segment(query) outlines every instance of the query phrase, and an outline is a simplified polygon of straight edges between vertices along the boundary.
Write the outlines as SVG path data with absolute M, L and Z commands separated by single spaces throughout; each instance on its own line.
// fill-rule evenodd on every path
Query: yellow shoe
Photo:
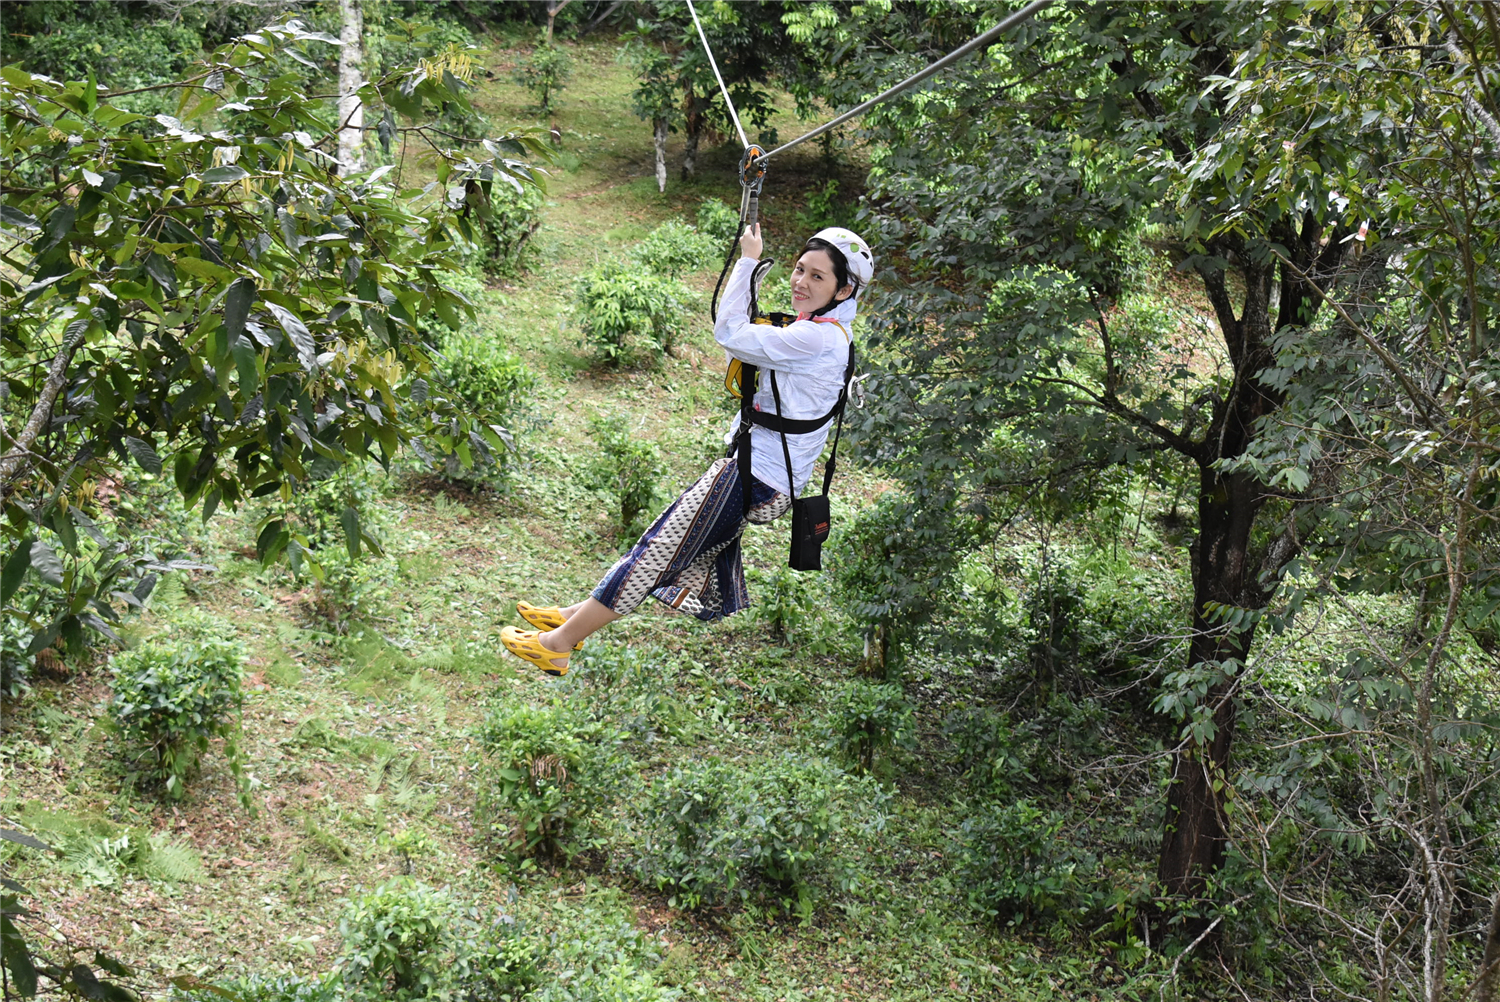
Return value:
M 507 650 L 551 675 L 556 676 L 566 675 L 569 665 L 569 655 L 551 651 L 540 644 L 538 632 L 521 630 L 514 627 L 507 626 L 502 628 L 499 639 Z
M 565 620 L 558 607 L 536 607 L 525 601 L 517 601 L 517 611 L 521 618 L 540 631 L 551 631 L 559 628 L 564 624 Z M 573 650 L 581 650 L 586 641 L 580 641 L 573 646 Z

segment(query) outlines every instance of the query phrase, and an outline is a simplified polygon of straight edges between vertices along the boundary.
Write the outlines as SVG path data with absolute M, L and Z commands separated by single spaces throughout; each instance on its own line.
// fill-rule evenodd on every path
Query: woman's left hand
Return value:
M 763 248 L 763 241 L 761 236 L 760 225 L 757 223 L 747 227 L 740 239 L 742 255 L 756 260 L 760 258 Z

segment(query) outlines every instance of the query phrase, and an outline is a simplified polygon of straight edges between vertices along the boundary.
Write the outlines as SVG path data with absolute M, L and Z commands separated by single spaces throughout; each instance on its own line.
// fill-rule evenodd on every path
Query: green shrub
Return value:
M 655 647 L 633 645 L 591 645 L 573 655 L 571 675 L 557 687 L 562 690 L 573 684 L 583 690 L 566 697 L 585 700 L 592 714 L 619 729 L 623 742 L 649 746 L 665 740 L 689 745 L 703 734 L 704 723 L 691 704 L 691 699 L 676 690 L 679 662 L 675 656 Z
M 803 228 L 809 231 L 817 231 L 830 226 L 842 225 L 846 210 L 841 206 L 838 191 L 838 182 L 834 179 L 828 179 L 821 190 L 808 194 L 806 210 L 798 214 Z
M 918 630 L 948 598 L 952 585 L 947 566 L 952 554 L 931 544 L 930 532 L 916 521 L 917 506 L 897 491 L 888 491 L 838 530 L 830 540 L 831 560 L 838 604 L 863 631 L 872 648 L 872 658 L 889 679 L 899 677 L 899 667 Z
M 536 97 L 541 114 L 548 114 L 553 110 L 556 95 L 562 91 L 571 76 L 573 59 L 561 48 L 548 42 L 537 45 L 530 56 L 517 66 L 513 79 Z
M 549 948 L 549 959 L 557 971 L 568 972 L 532 996 L 537 1002 L 670 1002 L 683 996 L 680 990 L 662 986 L 653 971 L 662 961 L 656 938 L 643 933 L 633 925 L 634 908 L 623 895 L 600 889 L 579 905 L 565 910 L 566 928 L 561 928 Z
M 517 996 L 535 984 L 539 977 L 537 945 L 522 937 L 514 921 L 503 914 L 496 917 L 460 908 L 447 892 L 405 876 L 394 878 L 349 901 L 339 922 L 345 948 L 340 962 L 346 982 L 362 997 L 405 1000 L 431 996 L 488 999 Z
M 347 633 L 352 623 L 380 614 L 387 607 L 392 591 L 392 566 L 384 560 L 383 537 L 388 528 L 388 518 L 379 504 L 377 487 L 367 468 L 346 468 L 337 475 L 309 482 L 294 497 L 292 509 L 293 546 L 289 548 L 289 565 L 296 576 L 307 574 L 314 580 L 309 607 L 318 620 L 337 633 Z
M 572 702 L 546 707 L 506 705 L 492 711 L 476 733 L 482 749 L 479 783 L 481 817 L 516 856 L 567 856 L 589 845 L 584 833 L 594 816 L 610 802 L 622 776 L 623 753 L 620 747 L 621 734 L 611 726 L 594 720 Z
M 658 484 L 665 471 L 658 449 L 654 443 L 633 436 L 629 419 L 624 415 L 617 413 L 591 420 L 590 431 L 598 447 L 587 473 L 589 485 L 594 489 L 608 491 L 618 503 L 618 530 L 621 540 L 634 539 L 643 531 L 660 497 Z
M 455 953 L 451 974 L 461 988 L 460 997 L 472 1000 L 505 1000 L 522 998 L 540 981 L 542 957 L 540 944 L 521 934 L 518 925 L 509 916 L 501 915 L 484 923 L 469 919 L 459 921 L 455 927 Z
M 448 480 L 463 481 L 502 472 L 513 449 L 513 428 L 527 408 L 531 391 L 536 387 L 536 377 L 520 358 L 505 350 L 497 337 L 469 328 L 454 333 L 446 339 L 438 362 L 440 375 L 452 393 L 461 398 L 469 410 L 491 426 L 507 448 L 498 448 L 475 434 L 462 447 L 468 456 L 458 452 L 444 456 L 443 474 Z
M 294 975 L 251 975 L 218 983 L 214 989 L 204 988 L 188 990 L 182 996 L 197 1002 L 221 1002 L 226 997 L 222 992 L 230 992 L 242 1002 L 343 1002 L 345 996 L 342 979 L 337 973 L 304 978 Z
M 1081 878 L 1093 870 L 1094 858 L 1069 844 L 1062 834 L 1065 819 L 1057 812 L 1045 811 L 1027 800 L 1005 803 L 989 800 L 981 804 L 977 814 L 964 821 L 960 868 L 973 907 L 991 919 L 1014 925 L 1039 915 L 1088 906 L 1092 897 Z
M 0 62 L 22 64 L 27 70 L 63 80 L 85 80 L 92 71 L 98 83 L 112 90 L 128 91 L 176 80 L 201 52 L 204 41 L 180 18 L 158 18 L 150 10 L 132 9 L 128 4 L 26 4 L 7 8 L 4 44 L 0 46 Z M 165 90 L 123 96 L 119 106 L 141 114 L 175 113 L 178 100 Z
M 855 680 L 847 684 L 834 701 L 822 724 L 822 734 L 826 748 L 855 766 L 858 773 L 867 774 L 874 768 L 876 753 L 913 745 L 913 708 L 898 685 Z
M 440 285 L 462 297 L 472 304 L 478 305 L 484 297 L 486 286 L 474 269 L 465 267 L 452 269 L 442 272 L 439 278 Z M 442 319 L 441 315 L 434 310 L 426 314 L 426 327 L 439 342 L 447 340 L 452 334 L 452 329 Z
M 688 290 L 677 280 L 647 272 L 636 265 L 613 261 L 601 265 L 581 276 L 577 288 L 577 299 L 583 331 L 601 363 L 611 366 L 630 364 L 642 359 L 653 361 L 671 350 L 686 321 Z
M 506 183 L 496 183 L 492 189 L 488 215 L 480 220 L 475 263 L 493 278 L 515 278 L 525 273 L 536 261 L 537 248 L 531 239 L 541 224 L 544 196 L 538 188 L 523 184 L 519 190 Z
M 536 385 L 536 377 L 520 358 L 506 351 L 497 337 L 471 328 L 450 335 L 443 346 L 442 371 L 449 383 L 460 396 L 494 423 L 504 423 L 524 407 L 526 396 Z
M 350 899 L 339 922 L 345 948 L 340 962 L 345 980 L 359 997 L 405 1000 L 431 996 L 482 999 L 518 997 L 539 979 L 538 949 L 507 914 L 491 915 L 459 907 L 450 894 L 403 875 Z
M 754 567 L 747 568 L 753 601 L 749 611 L 752 618 L 768 627 L 777 643 L 797 646 L 799 650 L 819 654 L 829 653 L 834 646 L 824 626 L 824 611 L 833 602 L 826 575 L 795 572 L 784 562 L 779 562 L 769 569 Z
M 954 710 L 944 722 L 943 731 L 949 742 L 949 763 L 968 779 L 975 792 L 982 795 L 1008 796 L 1014 783 L 1035 781 L 1022 752 L 1023 740 L 1015 733 L 1006 715 L 981 707 Z
M 0 554 L 10 572 L 19 572 L 16 590 L 0 608 L 0 696 L 16 698 L 25 691 L 33 668 L 77 664 L 106 637 L 113 638 L 119 623 L 110 624 L 99 618 L 92 597 L 109 598 L 116 610 L 138 609 L 150 596 L 160 575 L 173 569 L 202 566 L 194 562 L 177 559 L 176 549 L 199 533 L 200 520 L 167 501 L 161 492 L 131 482 L 120 494 L 112 517 L 103 517 L 91 502 L 52 511 L 50 527 L 32 526 L 21 540 L 12 540 L 29 548 L 22 558 L 19 544 Z M 15 411 L 16 395 L 0 398 L 0 419 L 24 422 L 28 414 Z M 149 522 L 136 516 L 143 508 L 149 512 Z
M 716 249 L 712 239 L 692 226 L 676 220 L 671 220 L 654 229 L 634 250 L 635 257 L 645 267 L 674 279 L 680 278 L 682 274 L 703 270 L 713 265 Z
M 241 783 L 241 798 L 248 808 L 248 794 L 238 742 L 239 720 L 243 702 L 241 680 L 247 652 L 245 645 L 233 637 L 233 627 L 196 610 L 186 613 L 162 633 L 111 658 L 113 699 L 110 705 L 111 716 L 131 749 L 131 761 L 143 785 L 161 787 L 171 799 L 180 798 L 211 738 L 222 737 L 232 770 Z
M 697 229 L 711 240 L 717 254 L 724 254 L 730 242 L 739 237 L 740 220 L 738 210 L 719 199 L 707 198 L 700 203 L 696 215 Z
M 672 906 L 691 908 L 733 900 L 752 901 L 763 898 L 807 918 L 814 902 L 813 876 L 834 864 L 833 842 L 843 829 L 857 787 L 844 772 L 822 760 L 787 754 L 744 765 L 731 765 L 715 758 L 678 767 L 654 783 L 641 817 L 648 836 L 635 868 L 641 879 L 669 893 Z

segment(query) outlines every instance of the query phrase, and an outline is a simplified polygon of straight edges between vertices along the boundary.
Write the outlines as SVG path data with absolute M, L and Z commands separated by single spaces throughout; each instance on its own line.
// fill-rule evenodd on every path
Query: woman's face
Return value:
M 833 301 L 846 299 L 854 290 L 848 285 L 838 289 L 832 260 L 826 251 L 815 249 L 806 252 L 798 260 L 791 274 L 791 289 L 794 310 L 799 313 L 811 313 L 823 308 Z

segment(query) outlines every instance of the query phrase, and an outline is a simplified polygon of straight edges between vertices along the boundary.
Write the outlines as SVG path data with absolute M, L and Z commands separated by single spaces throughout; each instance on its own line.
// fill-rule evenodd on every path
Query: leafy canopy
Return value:
M 499 431 L 429 381 L 428 324 L 457 327 L 474 306 L 443 281 L 458 264 L 459 237 L 473 239 L 472 215 L 484 216 L 496 180 L 517 189 L 541 179 L 518 155 L 546 155 L 538 140 L 518 133 L 484 143 L 484 160 L 444 149 L 420 122 L 426 110 L 466 104 L 472 58 L 454 47 L 364 85 L 360 96 L 381 120 L 380 138 L 426 150 L 411 158 L 436 176 L 424 186 L 406 186 L 398 165 L 344 177 L 333 155 L 337 125 L 329 96 L 307 92 L 308 50 L 338 41 L 292 21 L 259 29 L 217 49 L 186 79 L 160 87 L 177 95 L 177 114 L 147 117 L 124 110 L 91 79 L 64 83 L 8 65 L 0 82 L 0 230 L 6 239 L 0 254 L 0 378 L 7 387 L 0 475 L 4 536 L 12 545 L 0 599 L 11 600 L 31 569 L 67 592 L 61 605 L 34 620 L 33 653 L 62 636 L 74 643 L 85 625 L 109 631 L 111 564 L 82 565 L 77 539 L 95 482 L 123 463 L 168 476 L 184 503 L 208 516 L 256 497 L 273 502 L 256 538 L 260 558 L 316 563 L 307 540 L 291 529 L 284 513 L 298 484 L 369 456 L 388 464 L 405 442 L 468 464 L 477 446 L 504 447 Z M 352 541 L 362 536 L 356 519 L 346 527 Z

